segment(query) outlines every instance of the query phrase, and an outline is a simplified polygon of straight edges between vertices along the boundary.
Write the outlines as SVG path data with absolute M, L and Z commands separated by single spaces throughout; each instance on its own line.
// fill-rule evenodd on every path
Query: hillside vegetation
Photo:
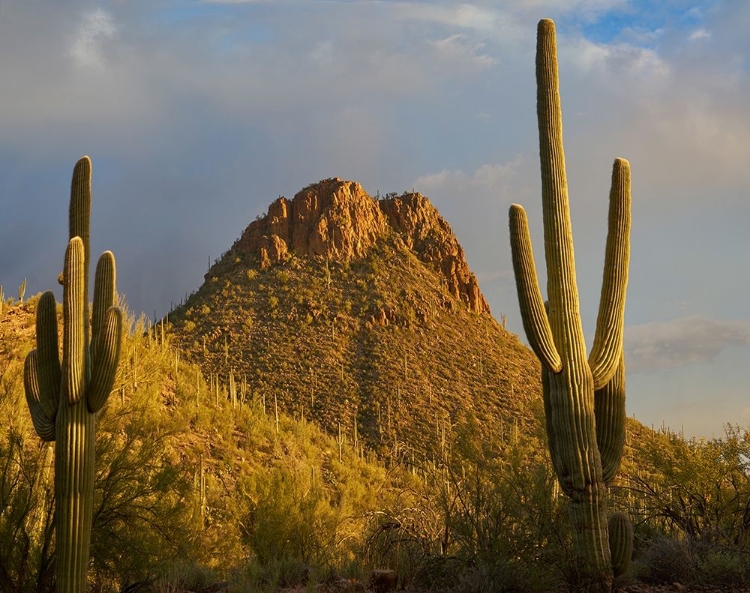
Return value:
M 292 416 L 314 418 L 328 430 L 360 435 L 368 445 L 382 452 L 413 444 L 419 457 L 434 454 L 462 413 L 476 416 L 483 434 L 501 433 L 516 423 L 529 428 L 540 387 L 538 362 L 514 335 L 504 330 L 490 314 L 453 232 L 425 197 L 415 193 L 376 201 L 354 183 L 330 179 L 302 190 L 291 203 L 286 218 L 296 222 L 293 228 L 280 228 L 277 201 L 209 271 L 202 287 L 168 316 L 168 333 L 204 371 L 228 379 L 230 372 L 246 381 L 258 398 L 275 399 Z M 367 248 L 347 252 L 345 237 L 355 234 L 371 238 Z M 400 213 L 390 226 L 371 214 L 380 211 Z M 269 262 L 264 243 L 274 245 L 281 255 Z M 280 235 L 294 236 L 298 248 L 289 250 Z M 306 204 L 312 194 L 316 207 Z M 320 246 L 312 253 L 308 243 Z M 299 203 L 308 207 L 302 216 Z
M 304 189 L 293 201 L 278 199 L 209 271 L 202 287 L 157 325 L 127 313 L 122 357 L 111 397 L 98 418 L 94 520 L 89 581 L 93 591 L 272 591 L 282 587 L 342 591 L 364 591 L 373 569 L 393 569 L 402 587 L 438 591 L 551 591 L 576 581 L 566 497 L 560 491 L 548 456 L 537 359 L 493 318 L 449 226 L 422 195 L 412 193 L 374 201 L 352 182 L 329 180 Z M 629 420 L 622 467 L 611 491 L 611 508 L 625 511 L 635 522 L 635 564 L 622 582 L 708 584 L 739 588 L 750 583 L 750 434 L 732 426 L 721 440 L 691 440 Z M 33 346 L 36 296 L 24 302 L 4 302 L 0 322 L 0 591 L 51 591 L 54 557 L 52 448 L 35 435 L 23 392 L 23 359 Z

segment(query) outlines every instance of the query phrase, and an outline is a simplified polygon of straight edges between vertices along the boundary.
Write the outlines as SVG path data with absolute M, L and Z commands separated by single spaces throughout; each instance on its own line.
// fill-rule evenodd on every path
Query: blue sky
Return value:
M 591 339 L 600 289 L 609 178 L 614 157 L 628 157 L 633 169 L 633 245 L 626 322 L 629 411 L 646 424 L 668 424 L 689 434 L 719 435 L 725 422 L 750 424 L 750 266 L 750 201 L 750 74 L 748 70 L 750 3 L 725 1 L 545 0 L 445 2 L 355 0 L 153 1 L 66 2 L 64 7 L 39 0 L 5 0 L 0 7 L 0 197 L 0 282 L 8 295 L 26 277 L 30 294 L 54 286 L 65 244 L 67 191 L 74 161 L 88 153 L 94 162 L 93 249 L 116 252 L 120 287 L 132 309 L 161 314 L 200 284 L 209 257 L 218 257 L 271 201 L 330 175 L 357 180 L 372 194 L 415 189 L 430 197 L 453 227 L 495 315 L 507 314 L 510 329 L 523 336 L 512 276 L 507 231 L 507 206 L 521 202 L 529 213 L 537 256 L 542 253 L 541 210 L 534 82 L 535 28 L 540 17 L 557 21 L 566 151 L 584 328 Z

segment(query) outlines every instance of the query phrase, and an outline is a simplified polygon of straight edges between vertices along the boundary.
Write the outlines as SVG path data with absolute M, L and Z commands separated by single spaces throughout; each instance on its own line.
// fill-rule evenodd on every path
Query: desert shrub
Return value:
M 289 271 L 282 268 L 278 268 L 275 273 L 276 279 L 283 285 L 288 284 L 292 277 Z
M 750 434 L 736 427 L 726 426 L 724 437 L 711 439 L 684 439 L 679 435 L 671 433 L 660 438 L 646 439 L 640 446 L 640 454 L 651 469 L 647 475 L 630 476 L 632 490 L 640 495 L 643 503 L 638 513 L 653 526 L 660 528 L 665 534 L 686 537 L 696 542 L 706 539 L 731 547 L 750 548 L 750 533 L 746 527 L 750 519 Z
M 674 538 L 660 537 L 652 541 L 650 546 L 634 562 L 634 572 L 638 579 L 647 583 L 658 584 L 670 584 L 676 581 L 683 583 L 691 582 L 694 577 L 694 557 L 686 541 Z
M 262 564 L 293 558 L 299 559 L 305 563 L 321 560 L 335 533 L 336 519 L 330 507 L 327 493 L 321 484 L 312 477 L 310 469 L 303 477 L 302 471 L 278 467 L 259 472 L 253 478 L 250 492 L 251 506 L 247 522 L 245 540 Z
M 422 505 L 417 507 L 414 492 L 407 492 L 399 498 L 397 506 L 379 511 L 371 515 L 367 528 L 368 537 L 364 550 L 364 559 L 365 563 L 378 568 L 389 568 L 395 570 L 401 583 L 412 583 L 419 574 L 422 578 L 421 583 L 432 583 L 441 582 L 440 567 L 439 563 L 446 560 L 439 556 L 438 538 L 435 531 L 440 529 L 439 516 L 430 507 Z
M 526 593 L 530 591 L 536 591 L 547 590 L 548 583 L 540 578 L 544 571 L 542 567 L 528 565 L 522 562 L 484 563 L 469 567 L 461 576 L 457 585 L 454 590 L 457 593 Z
M 154 583 L 153 590 L 159 593 L 169 593 L 181 591 L 198 591 L 206 589 L 218 581 L 218 577 L 214 571 L 198 564 L 182 560 L 170 563 L 160 569 L 160 573 Z
M 450 449 L 446 447 L 436 462 L 425 463 L 420 468 L 421 483 L 404 499 L 402 508 L 385 514 L 371 527 L 369 552 L 372 560 L 384 561 L 402 573 L 402 580 L 430 590 L 487 591 L 540 591 L 552 588 L 568 576 L 565 571 L 573 564 L 567 512 L 567 502 L 556 487 L 556 479 L 545 451 L 536 436 L 516 432 L 502 437 L 483 434 L 479 421 L 469 416 L 459 422 Z
M 730 587 L 736 587 L 746 585 L 750 580 L 750 558 L 734 550 L 709 549 L 699 554 L 696 569 L 696 581 L 702 584 L 715 586 Z
M 8 358 L 0 369 L 0 490 L 0 591 L 33 591 L 47 578 L 53 547 L 53 534 L 52 517 L 54 509 L 53 488 L 53 445 L 41 443 L 33 428 L 25 399 L 22 380 L 22 358 L 31 347 L 31 342 L 17 341 L 0 343 L 0 352 Z M 33 297 L 24 303 L 15 305 L 20 310 L 33 311 L 37 298 Z
M 299 560 L 291 558 L 286 558 L 262 563 L 256 559 L 250 562 L 244 567 L 233 574 L 229 582 L 230 591 L 239 593 L 249 592 L 276 592 L 279 588 L 296 589 L 307 586 L 317 580 L 309 566 Z
M 735 585 L 747 582 L 750 553 L 750 532 L 746 529 L 750 518 L 750 433 L 737 427 L 727 426 L 723 437 L 710 439 L 686 439 L 676 433 L 664 432 L 651 433 L 637 443 L 638 455 L 647 469 L 627 476 L 623 502 L 632 501 L 630 514 L 639 518 L 639 526 L 636 532 L 636 573 L 639 578 L 652 582 L 670 582 L 674 580 L 710 585 Z
M 174 451 L 178 438 L 188 430 L 188 426 L 172 419 L 159 418 L 158 401 L 152 392 L 144 389 L 134 394 L 124 405 L 114 397 L 102 417 L 97 440 L 98 465 L 95 482 L 94 519 L 92 531 L 92 573 L 99 582 L 120 582 L 124 579 L 141 580 L 151 578 L 158 573 L 163 564 L 189 552 L 189 517 L 182 507 L 192 487 L 192 481 L 179 466 Z

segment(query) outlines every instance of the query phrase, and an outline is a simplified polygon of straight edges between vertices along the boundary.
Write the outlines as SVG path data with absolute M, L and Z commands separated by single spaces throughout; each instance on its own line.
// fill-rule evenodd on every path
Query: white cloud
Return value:
M 658 81 L 667 79 L 670 73 L 669 64 L 663 60 L 655 50 L 636 46 L 626 43 L 603 44 L 593 42 L 583 37 L 579 37 L 560 47 L 561 60 L 567 60 L 582 71 L 600 76 L 605 75 L 609 83 L 623 84 L 622 77 L 635 78 Z
M 438 194 L 456 196 L 472 196 L 510 203 L 513 199 L 517 199 L 519 192 L 524 192 L 525 180 L 533 165 L 532 160 L 526 155 L 519 155 L 513 160 L 506 163 L 483 164 L 472 172 L 468 173 L 461 170 L 453 170 L 445 169 L 436 173 L 425 174 L 417 178 L 414 182 L 415 189 L 427 195 Z
M 509 11 L 505 11 L 466 3 L 452 5 L 442 4 L 433 4 L 421 2 L 394 2 L 393 7 L 393 14 L 395 18 L 426 21 L 489 33 L 496 34 L 503 32 L 507 33 L 517 31 L 518 26 L 510 19 Z
M 496 64 L 496 60 L 486 53 L 480 53 L 485 44 L 468 42 L 464 35 L 455 34 L 443 39 L 431 42 L 432 46 L 436 51 L 442 64 L 446 64 L 456 69 L 462 69 L 471 73 L 483 71 L 491 67 Z
M 332 40 L 328 40 L 317 43 L 310 54 L 311 61 L 321 68 L 331 67 L 333 65 L 336 57 L 335 49 Z
M 621 9 L 628 6 L 630 0 L 524 0 L 512 4 L 517 7 L 536 13 L 549 14 L 553 13 L 558 14 L 569 14 L 573 13 L 585 20 L 591 20 L 600 14 L 612 10 Z
M 627 327 L 625 336 L 626 362 L 630 371 L 646 371 L 708 362 L 716 358 L 722 350 L 729 347 L 750 345 L 750 320 L 714 320 L 698 316 L 688 316 L 665 322 L 652 322 L 636 326 Z
M 473 2 L 469 3 L 397 1 L 391 3 L 396 16 L 400 18 L 426 21 L 472 30 L 508 42 L 516 42 L 534 34 L 534 29 L 539 18 L 544 17 L 558 18 L 573 14 L 578 19 L 588 22 L 594 21 L 600 15 L 610 10 L 626 7 L 629 0 L 507 0 L 498 2 Z
M 706 29 L 701 28 L 692 32 L 689 37 L 689 41 L 696 41 L 710 39 L 712 35 Z
M 112 15 L 99 7 L 83 16 L 80 26 L 71 44 L 70 53 L 78 65 L 91 68 L 100 68 L 104 65 L 101 47 L 103 42 L 114 38 L 117 32 Z

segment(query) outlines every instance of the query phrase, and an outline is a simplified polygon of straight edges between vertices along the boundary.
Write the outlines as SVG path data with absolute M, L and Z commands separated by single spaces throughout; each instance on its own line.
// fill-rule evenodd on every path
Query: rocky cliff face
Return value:
M 380 209 L 386 216 L 390 227 L 400 235 L 407 247 L 413 250 L 421 260 L 436 267 L 446 279 L 449 292 L 457 299 L 464 301 L 471 310 L 479 312 L 489 312 L 489 307 L 481 292 L 475 275 L 471 272 L 465 259 L 463 250 L 448 224 L 439 214 L 426 197 L 418 193 L 411 193 L 386 199 L 378 202 Z
M 344 261 L 364 256 L 367 251 L 386 230 L 386 221 L 375 200 L 368 196 L 360 184 L 333 178 L 309 186 L 296 194 L 293 200 L 281 197 L 270 205 L 267 215 L 250 224 L 234 249 L 258 258 L 264 269 L 277 262 L 284 260 L 291 250 L 298 256 L 307 255 L 329 257 L 336 260 Z
M 440 272 L 445 279 L 448 290 L 453 297 L 464 302 L 471 311 L 489 312 L 489 307 L 481 292 L 476 278 L 467 265 L 463 251 L 451 229 L 427 198 L 418 193 L 405 194 L 377 200 L 368 195 L 359 183 L 332 178 L 307 187 L 295 195 L 291 201 L 282 196 L 270 205 L 267 214 L 249 225 L 230 251 L 232 257 L 241 257 L 249 263 L 258 262 L 263 269 L 285 260 L 291 252 L 298 256 L 314 256 L 339 261 L 348 261 L 364 257 L 375 243 L 393 233 L 424 262 Z

